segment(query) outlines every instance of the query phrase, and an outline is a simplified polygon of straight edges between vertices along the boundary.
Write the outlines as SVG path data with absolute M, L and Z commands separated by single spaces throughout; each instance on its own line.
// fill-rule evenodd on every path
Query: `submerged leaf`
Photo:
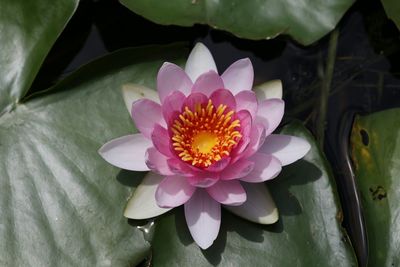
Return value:
M 392 109 L 365 116 L 361 116 L 357 117 L 354 123 L 351 138 L 352 157 L 355 169 L 357 184 L 360 191 L 363 210 L 366 226 L 369 251 L 368 266 L 386 266 L 388 267 L 400 265 L 400 257 L 399 253 L 400 241 L 400 226 L 399 222 L 400 210 L 400 182 L 399 178 L 400 172 L 400 109 Z

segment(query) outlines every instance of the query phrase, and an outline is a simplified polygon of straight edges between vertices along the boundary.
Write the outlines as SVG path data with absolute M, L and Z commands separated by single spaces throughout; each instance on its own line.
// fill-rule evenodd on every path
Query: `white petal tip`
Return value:
M 215 240 L 215 239 L 210 243 L 211 242 L 203 243 L 195 243 L 203 250 L 205 250 L 209 248 L 210 246 L 211 248 L 211 246 Z
M 234 209 L 237 207 L 233 206 L 223 206 L 227 209 L 236 215 L 245 219 L 252 222 L 265 225 L 268 225 L 276 223 L 279 219 L 279 213 L 277 208 L 275 208 L 269 213 L 262 216 L 254 216 L 253 214 L 249 215 L 248 212 L 244 212 L 243 210 L 239 209 Z
M 293 163 L 307 155 L 311 148 L 310 143 L 306 140 L 302 138 L 294 136 L 277 134 L 270 134 L 266 139 L 263 145 L 259 151 L 266 154 L 270 154 L 277 158 L 282 163 L 282 167 Z
M 252 64 L 250 58 L 246 57 L 248 58 L 244 58 L 240 60 L 242 63 L 247 64 Z
M 130 83 L 122 85 L 122 93 L 127 110 L 128 109 L 129 113 L 131 112 L 132 104 L 136 101 L 140 99 L 145 98 L 152 100 L 158 103 L 160 102 L 157 93 L 153 90 L 141 85 Z
M 119 166 L 115 164 L 113 160 L 110 160 L 109 156 L 107 154 L 109 144 L 107 143 L 103 145 L 98 151 L 98 153 L 102 158 L 104 160 L 110 164 L 114 166 L 119 167 Z
M 132 197 L 129 201 L 124 211 L 123 216 L 130 219 L 141 220 L 156 217 L 164 213 L 168 212 L 171 208 L 162 208 L 157 206 L 143 205 L 139 205 L 134 202 L 139 202 L 141 201 L 134 197 L 136 196 L 132 196 Z
M 263 217 L 259 218 L 259 219 L 258 223 L 267 225 L 276 223 L 279 219 L 279 213 L 277 208 L 276 208 L 267 216 Z
M 254 70 L 253 65 L 251 60 L 249 59 L 251 58 L 243 58 L 239 60 L 238 59 L 239 66 L 242 66 L 244 68 L 248 68 L 248 71 L 249 69 L 254 76 Z
M 176 65 L 170 62 L 165 62 L 162 64 L 162 68 L 163 67 L 171 65 Z
M 143 219 L 148 219 L 146 218 L 141 218 L 143 217 L 139 215 L 134 212 L 132 212 L 127 206 L 124 211 L 123 216 L 129 219 L 134 219 L 138 220 Z M 149 218 L 151 218 L 150 216 Z
M 97 152 L 98 152 L 99 155 L 104 159 L 103 153 L 104 145 L 100 147 Z
M 305 141 L 306 145 L 305 146 L 305 155 L 308 154 L 308 153 L 311 149 L 311 144 L 309 142 Z
M 160 215 L 170 210 L 170 208 L 162 208 L 157 205 L 155 198 L 155 193 L 157 188 L 163 177 L 155 173 L 149 172 L 145 177 L 141 183 L 135 190 L 131 198 L 130 198 L 124 211 L 124 217 L 138 220 L 152 218 Z
M 209 49 L 202 43 L 198 42 L 193 48 L 188 57 L 185 67 L 185 71 L 193 82 L 197 80 L 200 75 L 210 70 L 213 70 L 218 73 L 216 65 Z
M 132 200 L 133 196 L 129 201 L 123 213 L 124 217 L 131 219 L 140 220 L 156 217 L 165 213 L 172 209 L 170 208 L 162 208 L 157 206 L 153 206 L 147 205 L 140 206 L 133 202 L 138 202 L 138 199 Z
M 292 158 L 294 159 L 288 163 L 283 164 L 283 166 L 294 163 L 295 162 L 299 160 L 304 158 L 308 153 L 311 149 L 311 144 L 306 140 L 302 138 L 296 137 L 292 137 L 295 138 L 297 140 L 298 144 L 297 152 L 298 154 L 296 158 Z M 293 154 L 294 156 L 294 153 Z
M 192 51 L 195 51 L 199 49 L 204 49 L 208 51 L 208 49 L 203 43 L 199 42 L 197 42 L 193 48 Z
M 268 190 L 265 185 L 261 183 L 257 184 L 251 183 L 242 183 L 242 184 L 246 191 L 248 197 L 246 202 L 239 206 L 223 206 L 228 210 L 237 215 L 249 221 L 261 224 L 272 224 L 278 221 L 279 215 L 278 210 Z
M 282 99 L 283 93 L 281 80 L 272 80 L 259 85 L 254 87 L 253 91 L 255 92 L 259 101 L 265 100 L 266 99 L 277 98 Z

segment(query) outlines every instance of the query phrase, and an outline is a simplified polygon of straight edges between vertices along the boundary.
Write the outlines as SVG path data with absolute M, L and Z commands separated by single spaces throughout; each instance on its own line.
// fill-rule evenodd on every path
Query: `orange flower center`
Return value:
M 171 129 L 173 133 L 172 141 L 174 149 L 182 160 L 191 164 L 196 167 L 205 168 L 229 155 L 233 147 L 237 144 L 241 137 L 240 131 L 240 120 L 232 120 L 235 112 L 227 110 L 227 106 L 222 104 L 215 108 L 211 100 L 209 100 L 207 105 L 196 104 L 194 110 L 190 110 L 187 106 L 184 110 L 174 122 Z

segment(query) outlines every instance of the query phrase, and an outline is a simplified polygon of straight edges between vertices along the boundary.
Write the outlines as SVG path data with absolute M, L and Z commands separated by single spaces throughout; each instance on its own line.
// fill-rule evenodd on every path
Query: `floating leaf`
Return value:
M 400 30 L 400 2 L 397 0 L 381 0 L 384 8 L 387 15 L 396 25 L 399 30 Z
M 17 106 L 15 110 L 0 117 L 0 266 L 133 266 L 145 258 L 149 252 L 149 245 L 140 231 L 129 225 L 127 220 L 122 216 L 131 189 L 123 184 L 138 181 L 143 177 L 143 173 L 122 171 L 109 165 L 96 152 L 107 140 L 134 132 L 134 127 L 124 103 L 121 91 L 124 84 L 137 83 L 154 88 L 157 70 L 164 60 L 178 61 L 184 50 L 180 47 L 171 47 L 164 49 L 154 48 L 128 49 L 105 57 L 84 67 L 49 91 Z
M 167 214 L 157 221 L 153 242 L 153 266 L 160 266 L 280 266 L 357 266 L 354 253 L 346 234 L 341 227 L 341 211 L 336 190 L 336 186 L 327 162 L 310 133 L 299 123 L 294 123 L 284 128 L 282 133 L 299 136 L 308 140 L 312 145 L 312 149 L 304 159 L 285 167 L 281 175 L 271 182 L 267 183 L 278 207 L 280 216 L 279 221 L 273 225 L 265 226 L 249 222 L 227 212 L 223 212 L 221 229 L 218 237 L 214 244 L 207 251 L 202 251 L 193 241 L 187 228 L 182 209 Z
M 280 34 L 287 34 L 291 36 L 300 43 L 307 45 L 316 41 L 332 30 L 346 11 L 352 4 L 355 0 L 321 0 L 298 1 L 280 0 L 226 0 L 222 1 L 204 0 L 171 0 L 167 1 L 151 0 L 120 0 L 120 2 L 136 13 L 157 23 L 169 25 L 170 24 L 185 26 L 191 26 L 196 23 L 207 24 L 214 28 L 228 31 L 241 38 L 254 39 L 268 39 L 273 38 Z
M 352 155 L 358 187 L 360 191 L 362 204 L 366 225 L 369 248 L 368 266 L 384 266 L 391 267 L 400 265 L 400 256 L 399 252 L 400 242 L 400 225 L 399 221 L 400 211 L 400 135 L 400 109 L 393 109 L 375 113 L 370 115 L 357 117 L 354 123 L 351 137 Z
M 57 0 L 59 1 L 45 0 L 26 1 L 24 0 L 2 0 L 0 10 L 0 41 L 1 45 L 0 56 L 0 114 L 1 114 L 14 108 L 29 89 L 43 61 L 52 46 L 77 8 L 79 0 Z

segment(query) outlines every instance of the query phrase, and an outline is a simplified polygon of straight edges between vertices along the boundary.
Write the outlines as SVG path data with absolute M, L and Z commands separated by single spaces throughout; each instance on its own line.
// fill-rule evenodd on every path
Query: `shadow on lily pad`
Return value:
M 302 206 L 307 206 L 307 203 L 301 203 L 302 195 L 299 195 L 299 190 L 307 194 L 315 190 L 314 186 L 314 182 L 320 179 L 322 172 L 313 164 L 305 160 L 301 160 L 293 164 L 284 168 L 280 176 L 273 181 L 267 183 L 277 205 L 280 213 L 280 217 L 278 222 L 272 225 L 262 225 L 250 222 L 235 215 L 223 209 L 221 219 L 222 219 L 221 226 L 218 237 L 210 248 L 203 250 L 197 246 L 191 236 L 185 219 L 183 206 L 177 208 L 155 219 L 154 235 L 151 239 L 153 250 L 154 263 L 166 262 L 173 263 L 179 257 L 179 262 L 184 263 L 193 262 L 192 264 L 197 266 L 218 265 L 230 260 L 227 259 L 238 257 L 238 249 L 242 248 L 255 249 L 257 250 L 269 247 L 272 241 L 277 242 L 282 238 L 282 233 L 293 231 L 293 227 L 289 221 L 289 217 L 304 213 Z M 123 185 L 135 186 L 134 181 L 140 180 L 137 173 L 121 171 L 117 178 Z M 129 223 L 133 226 L 146 229 L 146 222 L 134 221 L 129 220 Z
M 267 182 L 267 185 L 279 210 L 280 217 L 279 221 L 283 220 L 282 219 L 282 215 L 287 216 L 291 216 L 301 214 L 303 209 L 301 204 L 297 198 L 291 191 L 292 187 L 300 186 L 312 183 L 317 180 L 322 176 L 322 172 L 317 166 L 312 163 L 305 160 L 300 160 L 295 163 L 288 166 L 283 167 L 281 174 L 275 179 L 270 182 Z
M 210 264 L 214 265 L 218 265 L 221 260 L 221 255 L 224 251 L 226 242 L 227 234 L 227 227 L 224 221 L 229 212 L 225 212 L 223 209 L 222 214 L 222 222 L 220 230 L 217 238 L 214 242 L 212 246 L 205 250 L 201 250 L 198 246 L 198 249 L 204 256 Z M 185 219 L 184 212 L 182 206 L 174 212 L 176 232 L 177 232 L 180 242 L 186 247 L 193 244 L 195 242 L 191 236 Z
M 284 167 L 282 173 L 274 181 L 266 182 L 276 203 L 280 214 L 280 218 L 275 224 L 269 225 L 262 225 L 250 222 L 224 210 L 222 214 L 222 222 L 220 232 L 218 237 L 210 248 L 202 252 L 209 263 L 213 265 L 218 265 L 222 260 L 222 253 L 227 254 L 227 249 L 230 251 L 236 249 L 233 247 L 240 247 L 242 242 L 261 243 L 265 242 L 265 235 L 268 232 L 272 234 L 280 234 L 285 231 L 285 217 L 288 216 L 300 215 L 303 211 L 303 206 L 296 196 L 291 193 L 291 188 L 311 184 L 321 177 L 322 173 L 316 165 L 305 160 L 301 160 L 291 165 Z M 179 226 L 181 230 L 183 226 Z M 232 246 L 229 248 L 226 246 Z
M 271 182 L 267 183 L 278 207 L 281 216 L 277 223 L 270 225 L 261 225 L 247 221 L 223 209 L 221 227 L 217 238 L 211 247 L 205 250 L 198 249 L 209 263 L 214 266 L 220 264 L 222 260 L 222 255 L 226 253 L 227 239 L 230 245 L 237 243 L 238 245 L 245 240 L 252 243 L 263 243 L 265 231 L 278 234 L 284 232 L 284 224 L 283 217 L 297 215 L 302 213 L 302 206 L 298 199 L 290 192 L 291 187 L 305 185 L 313 182 L 317 180 L 321 177 L 322 173 L 314 164 L 304 160 L 300 160 L 292 165 L 285 167 L 280 176 Z M 176 209 L 173 213 L 175 225 L 175 230 L 181 243 L 185 247 L 192 247 L 194 243 L 187 226 L 182 207 Z
M 146 172 L 138 172 L 123 170 L 121 170 L 118 174 L 116 178 L 119 183 L 125 186 L 136 188 L 141 182 L 146 174 L 148 173 Z

